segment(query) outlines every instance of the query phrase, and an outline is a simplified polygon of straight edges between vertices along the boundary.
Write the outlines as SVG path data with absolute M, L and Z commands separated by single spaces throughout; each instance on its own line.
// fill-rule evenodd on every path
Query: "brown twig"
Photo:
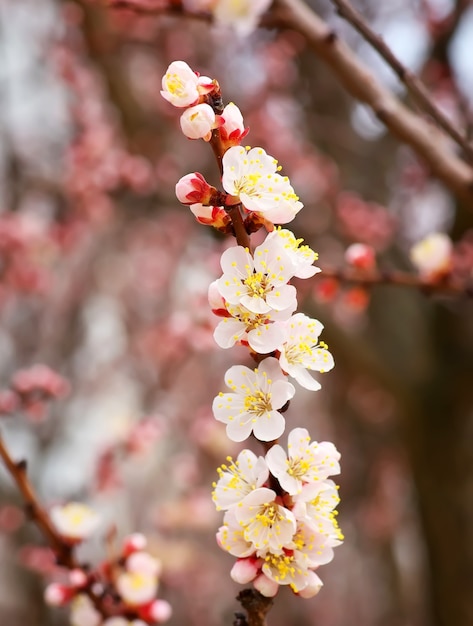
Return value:
M 237 599 L 241 604 L 243 608 L 247 611 L 247 617 L 245 626 L 266 626 L 266 615 L 273 603 L 272 598 L 267 598 L 254 589 L 244 589 L 238 593 Z
M 417 102 L 437 123 L 463 150 L 469 161 L 473 162 L 473 148 L 464 137 L 454 126 L 447 117 L 436 105 L 432 100 L 427 88 L 419 78 L 401 63 L 384 41 L 382 37 L 375 33 L 357 10 L 346 0 L 330 0 L 337 8 L 338 14 L 352 25 L 362 36 L 382 57 L 408 89 L 409 93 L 415 98 Z
M 34 489 L 27 476 L 27 464 L 25 460 L 15 461 L 11 456 L 1 436 L 0 437 L 0 456 L 18 488 L 25 502 L 27 511 L 40 530 L 55 553 L 58 564 L 70 569 L 81 569 L 81 565 L 77 560 L 70 545 L 65 542 L 52 523 L 47 512 L 41 505 Z M 115 613 L 107 610 L 102 601 L 92 590 L 90 584 L 83 588 L 82 592 L 88 595 L 97 610 L 105 618 Z
M 359 101 L 367 105 L 392 134 L 410 146 L 430 166 L 431 172 L 444 182 L 468 207 L 473 208 L 473 169 L 454 153 L 445 134 L 422 117 L 412 112 L 393 95 L 390 90 L 381 85 L 369 69 L 357 59 L 353 52 L 321 18 L 301 0 L 274 0 L 274 16 L 280 28 L 290 28 L 302 34 L 315 53 L 329 66 L 344 88 Z
M 436 281 L 428 280 L 414 274 L 394 270 L 370 272 L 349 268 L 337 268 L 323 267 L 321 276 L 325 278 L 333 278 L 345 283 L 357 284 L 363 286 L 368 287 L 376 285 L 389 285 L 401 287 L 415 288 L 427 294 L 438 293 L 454 296 L 461 296 L 469 298 L 473 298 L 473 285 L 458 281 L 450 277 Z

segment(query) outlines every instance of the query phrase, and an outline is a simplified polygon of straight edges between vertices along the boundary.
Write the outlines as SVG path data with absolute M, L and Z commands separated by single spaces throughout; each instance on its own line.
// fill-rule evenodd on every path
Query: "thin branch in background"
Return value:
M 382 57 L 393 70 L 417 102 L 437 123 L 462 149 L 470 162 L 473 162 L 473 148 L 464 137 L 454 126 L 443 112 L 437 106 L 433 101 L 426 86 L 418 77 L 401 63 L 381 37 L 373 31 L 360 13 L 346 0 L 330 0 L 337 8 L 338 14 L 355 28 L 362 36 Z
M 453 152 L 443 131 L 409 109 L 388 89 L 384 87 L 344 42 L 340 40 L 335 31 L 301 0 L 275 0 L 273 7 L 273 16 L 281 29 L 291 29 L 301 34 L 318 57 L 331 68 L 332 72 L 346 91 L 371 109 L 376 116 L 388 129 L 392 134 L 412 148 L 429 166 L 433 174 L 443 181 L 469 208 L 473 210 L 473 168 Z
M 32 519 L 38 527 L 55 553 L 58 564 L 63 566 L 71 570 L 81 569 L 81 564 L 76 560 L 71 546 L 65 542 L 54 526 L 47 512 L 41 504 L 27 476 L 27 464 L 25 460 L 15 461 L 11 456 L 2 437 L 0 435 L 0 457 L 3 461 L 7 469 L 17 486 L 24 500 L 26 508 Z M 108 617 L 109 613 L 102 604 L 101 599 L 94 594 L 88 584 L 82 591 L 89 596 L 95 607 L 104 617 Z
M 449 277 L 437 281 L 427 280 L 416 275 L 405 272 L 395 271 L 388 271 L 366 272 L 356 269 L 323 267 L 321 276 L 325 278 L 333 278 L 341 282 L 355 284 L 367 287 L 378 285 L 388 285 L 418 289 L 422 292 L 428 294 L 436 293 L 460 297 L 473 298 L 473 284 L 456 281 Z

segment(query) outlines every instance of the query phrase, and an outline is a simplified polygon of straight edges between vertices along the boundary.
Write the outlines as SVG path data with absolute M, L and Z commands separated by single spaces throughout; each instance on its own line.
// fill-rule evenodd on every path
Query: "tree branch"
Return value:
M 464 137 L 454 126 L 447 117 L 436 105 L 431 98 L 428 90 L 422 81 L 412 72 L 401 63 L 381 37 L 374 32 L 356 9 L 346 0 L 330 0 L 337 8 L 338 14 L 352 25 L 362 36 L 382 57 L 393 70 L 417 102 L 437 123 L 462 149 L 470 162 L 473 162 L 473 148 Z
M 469 298 L 473 298 L 473 283 L 468 283 L 457 281 L 450 277 L 437 281 L 431 281 L 411 273 L 396 271 L 388 271 L 366 272 L 350 268 L 344 268 L 322 267 L 322 274 L 318 275 L 324 278 L 333 278 L 345 283 L 355 284 L 367 287 L 378 285 L 389 285 L 401 287 L 415 288 L 427 294 L 440 293 L 453 296 L 461 296 Z
M 442 131 L 411 111 L 396 98 L 387 88 L 380 84 L 368 68 L 355 57 L 352 50 L 343 42 L 339 40 L 337 34 L 301 0 L 275 0 L 274 9 L 279 27 L 292 29 L 302 34 L 316 54 L 329 66 L 343 87 L 354 97 L 369 107 L 380 121 L 389 129 L 392 134 L 410 146 L 430 167 L 431 171 L 449 187 L 468 206 L 473 209 L 473 169 L 453 152 L 446 137 Z
M 273 600 L 264 596 L 254 589 L 244 589 L 238 593 L 237 599 L 241 604 L 243 608 L 247 611 L 247 617 L 245 626 L 267 626 L 266 615 L 273 604 Z M 239 622 L 241 625 L 241 616 Z

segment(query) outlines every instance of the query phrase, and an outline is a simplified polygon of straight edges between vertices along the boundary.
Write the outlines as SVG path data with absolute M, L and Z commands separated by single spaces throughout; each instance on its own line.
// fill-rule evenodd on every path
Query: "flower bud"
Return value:
M 371 270 L 375 268 L 376 262 L 375 250 L 370 246 L 360 243 L 356 243 L 349 246 L 345 252 L 345 259 L 348 264 L 358 269 L 365 270 Z
M 184 204 L 189 205 L 197 203 L 208 205 L 212 204 L 211 199 L 217 190 L 208 184 L 204 177 L 199 172 L 195 172 L 182 177 L 177 183 L 175 189 L 176 195 L 179 201 Z
M 244 137 L 248 134 L 249 129 L 244 127 L 243 118 L 239 108 L 233 103 L 229 103 L 224 109 L 221 118 L 220 134 L 224 147 L 228 149 L 230 147 L 239 145 Z
M 172 614 L 172 607 L 166 600 L 158 599 L 151 603 L 148 610 L 151 620 L 159 624 L 168 621 Z
M 88 580 L 87 574 L 82 570 L 77 568 L 69 571 L 69 581 L 72 587 L 77 588 L 82 588 L 87 584 Z
M 246 584 L 250 582 L 255 579 L 260 569 L 260 565 L 259 560 L 251 558 L 247 558 L 243 559 L 238 559 L 234 565 L 230 573 L 230 577 L 236 582 L 240 584 Z
M 199 80 L 197 76 L 188 65 L 188 64 L 182 61 L 173 61 L 169 66 L 162 80 L 161 96 L 175 106 L 181 108 L 189 106 L 197 102 L 199 98 L 198 84 Z
M 128 556 L 134 552 L 142 551 L 146 548 L 147 544 L 147 539 L 143 534 L 139 533 L 134 533 L 124 538 L 122 551 L 125 556 Z
M 63 585 L 56 583 L 52 583 L 47 586 L 44 592 L 44 599 L 46 603 L 51 606 L 62 606 L 68 603 L 71 599 L 73 595 L 73 590 Z
M 191 139 L 198 139 L 202 138 L 206 141 L 210 140 L 215 123 L 215 114 L 211 106 L 207 104 L 199 104 L 189 108 L 181 116 L 180 121 L 181 129 L 185 136 Z
M 231 222 L 231 219 L 227 212 L 222 207 L 212 206 L 205 206 L 200 203 L 190 205 L 190 209 L 199 223 L 212 226 L 218 229 L 226 229 Z

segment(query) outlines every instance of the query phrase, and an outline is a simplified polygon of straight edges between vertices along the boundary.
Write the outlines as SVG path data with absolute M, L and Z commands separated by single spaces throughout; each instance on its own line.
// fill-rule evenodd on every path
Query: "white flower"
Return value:
M 237 504 L 249 493 L 253 490 L 262 486 L 268 478 L 269 474 L 269 470 L 263 457 L 257 457 L 254 453 L 249 450 L 244 450 L 239 454 L 234 464 L 230 456 L 228 459 L 230 465 L 223 464 L 217 471 L 219 475 L 219 480 L 214 485 L 214 490 L 212 494 L 212 498 L 218 510 L 223 509 L 225 510 Z
M 52 522 L 60 534 L 71 541 L 81 541 L 91 536 L 95 531 L 100 523 L 100 518 L 98 514 L 89 507 L 81 503 L 72 502 L 62 506 L 58 505 L 51 508 L 50 513 L 50 517 Z
M 70 614 L 70 620 L 71 626 L 99 626 L 102 622 L 102 617 L 98 611 L 95 608 L 88 596 L 84 594 L 79 594 L 72 600 Z
M 156 595 L 158 587 L 158 581 L 156 576 L 145 572 L 135 571 L 128 571 L 119 575 L 116 580 L 116 589 L 125 603 L 133 606 L 137 606 L 148 603 L 154 599 Z
M 157 577 L 159 576 L 162 570 L 162 566 L 161 562 L 146 552 L 138 551 L 131 554 L 126 561 L 126 569 L 130 572 L 138 572 Z
M 450 238 L 444 233 L 435 232 L 429 235 L 417 243 L 411 248 L 410 255 L 411 260 L 422 276 L 428 279 L 434 279 L 448 272 L 451 265 L 453 244 Z
M 200 95 L 198 89 L 199 79 L 187 63 L 180 61 L 174 61 L 169 66 L 162 80 L 162 86 L 161 95 L 174 106 L 179 107 L 186 107 L 191 105 L 198 101 Z
M 275 223 L 286 223 L 292 220 L 303 205 L 295 193 L 287 178 L 277 173 L 278 167 L 277 160 L 270 156 L 261 148 L 246 149 L 240 146 L 235 146 L 228 149 L 223 156 L 223 170 L 222 183 L 225 191 L 238 198 L 248 210 L 261 213 L 263 217 Z
M 301 386 L 311 390 L 319 390 L 321 386 L 307 371 L 307 369 L 318 371 L 322 373 L 327 372 L 335 366 L 332 355 L 328 352 L 326 344 L 318 341 L 323 326 L 317 319 L 312 319 L 301 313 L 297 313 L 291 317 L 286 324 L 286 338 L 281 348 L 280 363 L 283 370 L 296 379 Z
M 232 27 L 239 35 L 244 36 L 248 35 L 257 27 L 260 17 L 269 7 L 272 0 L 218 0 L 213 10 L 214 16 L 218 24 Z
M 297 592 L 306 586 L 309 578 L 309 571 L 308 567 L 301 556 L 292 550 L 275 553 L 269 552 L 265 555 L 262 570 L 265 575 L 279 585 L 290 585 L 294 592 Z
M 253 313 L 267 313 L 272 310 L 280 311 L 289 309 L 293 310 L 297 307 L 296 292 L 295 286 L 286 284 L 293 275 L 293 267 L 290 259 L 281 249 L 279 245 L 266 241 L 255 249 L 254 257 L 243 246 L 237 246 L 227 249 L 221 257 L 221 266 L 224 274 L 217 282 L 220 292 L 227 302 L 234 305 L 241 304 Z
M 180 121 L 181 129 L 185 136 L 191 139 L 202 139 L 209 141 L 211 137 L 212 131 L 215 125 L 215 113 L 210 105 L 204 103 L 193 106 L 187 109 L 181 116 Z
M 282 229 L 278 227 L 267 236 L 266 243 L 270 241 L 278 242 L 290 258 L 294 266 L 293 275 L 299 278 L 309 278 L 322 270 L 317 267 L 312 264 L 318 259 L 318 254 L 311 249 L 308 245 L 301 245 L 304 239 L 297 239 L 291 231 L 287 229 Z
M 295 428 L 288 434 L 288 456 L 280 445 L 273 446 L 266 454 L 266 462 L 271 472 L 278 480 L 283 489 L 292 495 L 300 493 L 304 484 L 323 481 L 329 476 L 339 474 L 340 470 L 339 462 L 340 455 L 333 444 L 329 442 L 311 442 L 309 432 L 303 428 Z
M 268 354 L 274 351 L 283 343 L 286 330 L 281 322 L 288 320 L 292 313 L 290 309 L 282 311 L 272 311 L 262 314 L 253 313 L 241 305 L 231 305 L 224 301 L 225 311 L 213 308 L 214 312 L 224 317 L 216 328 L 213 335 L 216 342 L 221 348 L 227 349 L 239 342 L 248 344 L 252 350 L 259 354 Z M 215 299 L 215 293 L 212 293 L 212 298 Z
M 248 494 L 234 509 L 236 518 L 242 527 L 244 539 L 252 543 L 260 557 L 267 551 L 275 553 L 280 553 L 286 545 L 289 545 L 296 531 L 296 519 L 291 511 L 276 502 L 276 493 L 272 490 L 264 487 L 255 490 Z
M 330 480 L 326 480 L 321 483 L 304 486 L 301 493 L 294 498 L 294 502 L 293 512 L 296 518 L 299 522 L 303 521 L 315 527 L 318 533 L 326 537 L 327 547 L 334 547 L 340 545 L 344 538 L 337 521 L 337 512 L 335 509 L 340 500 L 337 486 Z
M 277 359 L 270 357 L 263 360 L 257 369 L 252 370 L 244 366 L 233 366 L 226 372 L 225 381 L 233 393 L 220 393 L 213 401 L 213 412 L 216 419 L 227 424 L 227 434 L 230 439 L 237 442 L 242 441 L 249 437 L 252 432 L 256 438 L 262 441 L 274 441 L 284 432 L 285 420 L 282 414 L 277 410 L 284 406 L 293 396 L 295 392 L 293 385 L 288 382 L 279 365 Z
M 245 558 L 255 554 L 255 548 L 251 542 L 245 538 L 243 527 L 236 518 L 235 513 L 235 508 L 231 508 L 225 514 L 223 524 L 219 529 L 217 533 L 217 543 L 222 549 L 239 558 Z

